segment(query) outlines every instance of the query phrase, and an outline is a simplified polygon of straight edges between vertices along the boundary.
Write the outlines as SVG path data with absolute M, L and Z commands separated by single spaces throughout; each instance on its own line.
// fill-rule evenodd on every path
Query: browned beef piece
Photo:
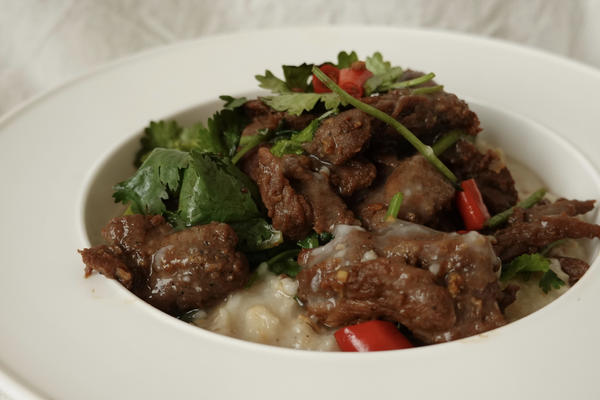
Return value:
M 444 233 L 404 221 L 399 220 L 381 228 L 375 233 L 376 243 L 381 252 L 387 257 L 400 257 L 410 264 L 431 270 L 438 279 L 442 279 L 454 301 L 457 319 L 456 323 L 451 329 L 441 332 L 415 332 L 428 343 L 446 341 L 468 336 L 502 326 L 505 321 L 497 303 L 500 293 L 497 275 L 500 264 L 487 237 L 474 232 L 462 235 L 455 233 Z
M 516 222 L 494 233 L 496 241 L 494 245 L 494 249 L 497 255 L 501 258 L 503 262 L 507 262 L 522 254 L 529 254 L 537 252 L 549 244 L 555 241 L 566 238 L 571 238 L 575 239 L 600 237 L 600 226 L 585 222 L 577 218 L 563 214 L 556 216 L 543 216 L 535 219 L 529 222 Z
M 246 126 L 242 132 L 242 136 L 248 136 L 257 134 L 259 130 L 263 129 L 272 130 L 277 129 L 281 121 L 281 114 L 272 109 L 258 99 L 249 101 L 244 104 L 244 108 L 247 115 L 251 118 L 251 122 Z
M 320 159 L 335 165 L 340 165 L 351 159 L 365 147 L 371 136 L 371 122 L 372 118 L 358 109 L 352 109 L 347 111 L 342 112 L 335 116 L 323 120 L 314 134 L 313 140 L 303 145 L 304 149 L 309 153 L 316 156 Z
M 318 281 L 319 296 L 307 297 L 310 301 L 310 313 L 327 326 L 341 326 L 359 321 L 383 318 L 399 322 L 412 331 L 439 331 L 451 328 L 455 322 L 453 302 L 447 290 L 435 283 L 433 275 L 428 271 L 407 265 L 400 260 L 385 258 L 378 258 L 374 260 L 341 266 L 333 262 L 327 262 L 300 274 L 298 278 L 303 291 L 298 293 L 305 297 L 304 289 L 310 287 L 310 283 Z M 335 307 L 331 307 L 331 299 L 335 299 Z
M 374 251 L 375 247 L 373 242 L 371 233 L 357 226 L 343 225 L 339 225 L 334 229 L 335 238 L 327 245 L 311 249 L 306 249 L 301 252 L 298 257 L 298 262 L 305 267 L 312 267 L 333 258 L 343 259 L 345 263 L 357 263 L 364 259 L 375 256 Z
M 335 238 L 325 246 L 301 252 L 298 262 L 304 267 L 298 276 L 299 284 L 298 296 L 304 303 L 310 315 L 331 326 L 341 326 L 364 320 L 383 318 L 398 321 L 409 328 L 416 338 L 426 343 L 444 342 L 483 332 L 503 325 L 505 321 L 497 302 L 501 295 L 496 274 L 500 264 L 487 237 L 474 232 L 464 235 L 444 233 L 404 221 L 396 221 L 372 232 L 367 232 L 358 227 L 338 226 L 334 232 Z
M 449 168 L 456 174 L 459 180 L 474 178 L 482 195 L 485 204 L 492 215 L 503 211 L 515 205 L 519 199 L 511 173 L 495 151 L 489 150 L 485 152 L 480 152 L 475 145 L 467 141 L 461 140 L 453 147 L 449 149 L 441 155 L 441 159 L 445 164 Z
M 334 224 L 354 224 L 359 223 L 341 198 L 334 192 L 329 182 L 327 174 L 313 171 L 314 163 L 308 156 L 286 155 L 282 158 L 274 156 L 267 147 L 261 147 L 256 153 L 249 156 L 244 163 L 244 170 L 258 185 L 262 199 L 275 228 L 282 231 L 287 238 L 294 240 L 302 239 L 310 232 L 311 228 L 318 232 L 329 232 Z
M 85 276 L 87 277 L 91 275 L 94 270 L 109 278 L 118 280 L 120 283 L 128 289 L 131 289 L 134 281 L 134 276 L 130 269 L 121 259 L 119 254 L 112 251 L 110 247 L 106 245 L 100 245 L 95 247 L 81 250 L 79 252 L 85 265 Z
M 282 159 L 283 171 L 284 175 L 292 180 L 292 185 L 299 194 L 303 195 L 310 205 L 312 209 L 313 219 L 312 224 L 314 230 L 318 233 L 327 232 L 331 232 L 334 225 L 341 224 L 357 224 L 358 222 L 351 211 L 347 207 L 343 200 L 335 193 L 329 183 L 328 176 L 322 173 L 311 171 L 311 160 L 307 156 L 289 155 L 285 155 Z
M 256 167 L 248 174 L 258 185 L 262 199 L 274 227 L 282 232 L 288 238 L 294 240 L 302 239 L 310 232 L 314 218 L 312 209 L 307 200 L 293 189 L 288 179 L 285 177 L 281 159 L 273 155 L 268 148 L 263 147 L 258 149 L 256 156 Z
M 575 216 L 584 214 L 592 210 L 594 207 L 595 200 L 580 201 L 578 200 L 569 200 L 564 198 L 560 198 L 554 202 L 545 202 L 537 205 L 529 209 L 520 209 L 509 218 L 509 223 L 513 223 L 519 220 L 523 222 L 533 221 L 544 216 L 555 215 L 560 215 Z
M 394 194 L 400 192 L 404 195 L 398 218 L 417 223 L 426 224 L 433 222 L 436 216 L 442 211 L 451 208 L 455 193 L 455 189 L 422 155 L 415 155 L 399 161 L 384 183 L 372 189 L 356 209 L 362 221 L 369 227 L 375 227 L 383 222 L 387 208 Z
M 135 289 L 143 283 L 149 269 L 149 258 L 157 249 L 157 242 L 159 238 L 171 232 L 172 228 L 166 222 L 162 216 L 147 216 L 136 214 L 125 217 L 112 219 L 102 230 L 102 236 L 108 245 L 101 245 L 93 248 L 81 250 L 80 253 L 86 266 L 85 272 L 87 277 L 95 270 L 110 278 L 116 279 L 128 289 Z
M 574 258 L 568 257 L 555 257 L 560 263 L 561 268 L 569 277 L 569 285 L 571 286 L 575 284 L 585 273 L 589 268 L 589 264 L 582 260 Z
M 326 325 L 334 327 L 346 325 L 362 320 L 384 318 L 401 322 L 412 330 L 436 330 L 448 329 L 454 324 L 455 318 L 453 303 L 448 291 L 434 282 L 434 275 L 428 271 L 410 266 L 399 259 L 388 259 L 377 255 L 372 234 L 358 227 L 340 225 L 336 227 L 334 240 L 325 246 L 310 250 L 304 250 L 299 257 L 299 263 L 304 267 L 298 276 L 299 286 L 298 296 L 303 300 L 310 314 Z
M 384 189 L 384 201 L 386 206 L 397 191 L 403 193 L 403 201 L 400 209 L 399 218 L 418 223 L 428 223 L 441 211 L 450 207 L 454 198 L 455 190 L 436 168 L 421 155 L 416 155 L 402 160 L 398 166 L 385 182 Z
M 242 133 L 243 136 L 252 135 L 256 134 L 259 130 L 264 129 L 273 130 L 282 125 L 287 129 L 297 130 L 301 130 L 307 126 L 315 117 L 314 115 L 305 113 L 297 116 L 282 112 L 275 111 L 259 99 L 247 101 L 243 106 L 246 114 L 252 120 L 245 128 Z
M 376 166 L 363 157 L 358 157 L 349 160 L 343 164 L 339 165 L 335 165 L 323 161 L 313 156 L 307 157 L 310 161 L 310 169 L 328 176 L 331 184 L 340 196 L 348 197 L 358 191 L 369 187 L 376 178 L 377 172 Z
M 231 227 L 223 223 L 213 222 L 209 224 L 196 226 L 167 235 L 160 240 L 159 249 L 152 255 L 151 273 L 148 279 L 147 290 L 142 291 L 143 298 L 157 308 L 174 315 L 179 315 L 189 310 L 207 307 L 222 299 L 232 292 L 243 287 L 247 281 L 249 274 L 248 262 L 242 252 L 236 252 L 237 236 Z
M 476 135 L 480 130 L 479 121 L 475 113 L 470 110 L 467 104 L 454 95 L 442 91 L 427 95 L 412 95 L 410 90 L 402 89 L 392 91 L 378 96 L 366 97 L 361 100 L 392 116 L 403 124 L 426 143 L 430 143 L 440 134 L 452 129 L 462 129 L 470 135 Z M 376 119 L 356 109 L 342 112 L 336 116 L 325 119 L 315 133 L 313 141 L 304 145 L 305 150 L 321 159 L 336 165 L 342 164 L 366 148 L 373 135 L 376 143 L 384 143 L 387 147 L 389 142 L 392 147 L 409 147 L 406 142 L 395 129 Z
M 330 173 L 330 182 L 336 189 L 339 194 L 345 197 L 350 196 L 359 190 L 368 188 L 374 180 L 377 172 L 375 166 L 371 163 L 362 159 L 356 158 L 348 161 L 342 165 L 333 165 L 329 167 Z
M 248 263 L 242 253 L 236 252 L 237 238 L 234 231 L 226 224 L 214 222 L 206 225 L 196 226 L 173 233 L 171 226 L 160 216 L 129 215 L 113 219 L 102 232 L 107 244 L 80 251 L 86 267 L 86 277 L 93 269 L 111 278 L 115 278 L 139 297 L 160 309 L 173 315 L 178 315 L 195 308 L 204 308 L 223 298 L 231 292 L 242 287 L 246 283 L 249 273 Z
M 463 129 L 468 135 L 476 135 L 481 129 L 477 115 L 469 109 L 468 105 L 453 94 L 442 91 L 426 95 L 413 95 L 409 89 L 399 89 L 377 96 L 369 97 L 362 100 L 397 119 L 423 141 L 430 144 L 437 135 L 452 129 Z M 392 128 L 378 122 L 373 125 L 379 136 L 396 138 L 400 135 Z

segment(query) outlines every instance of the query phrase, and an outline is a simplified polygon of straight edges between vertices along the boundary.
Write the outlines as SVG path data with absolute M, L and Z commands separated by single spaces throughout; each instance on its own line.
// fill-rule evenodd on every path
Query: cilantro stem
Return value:
M 267 261 L 267 264 L 270 265 L 274 264 L 279 261 L 284 260 L 287 258 L 296 258 L 300 252 L 302 250 L 300 249 L 290 249 L 292 250 L 283 251 L 283 252 L 276 255 Z
M 255 147 L 271 138 L 272 134 L 271 132 L 260 132 L 260 130 L 257 134 L 250 136 L 246 136 L 250 139 L 245 140 L 245 143 L 232 158 L 231 161 L 234 165 L 247 153 Z
M 416 95 L 421 95 L 434 93 L 443 90 L 444 86 L 442 85 L 437 85 L 435 86 L 429 86 L 417 88 L 411 90 L 411 94 Z
M 541 200 L 545 195 L 547 191 L 543 188 L 539 189 L 527 198 L 516 205 L 502 212 L 497 214 L 492 217 L 485 223 L 485 227 L 492 228 L 496 227 L 507 221 L 517 207 L 526 209 L 530 208 Z
M 567 240 L 565 239 L 559 239 L 545 246 L 540 252 L 541 255 L 543 256 L 547 256 L 552 249 L 565 243 L 566 243 Z
M 392 198 L 388 207 L 388 209 L 386 213 L 386 222 L 392 222 L 396 219 L 403 201 L 403 195 L 401 192 L 397 192 Z
M 467 135 L 463 130 L 459 129 L 454 129 L 446 133 L 432 145 L 433 152 L 438 156 L 444 152 L 461 138 Z
M 313 74 L 320 80 L 342 100 L 350 104 L 356 108 L 392 126 L 401 135 L 439 171 L 439 172 L 455 185 L 457 181 L 456 176 L 443 164 L 435 154 L 431 147 L 426 145 L 419 140 L 411 131 L 398 121 L 389 115 L 381 111 L 376 108 L 364 103 L 350 95 L 342 89 L 317 67 L 313 67 Z
M 388 86 L 388 89 L 395 89 L 406 88 L 417 85 L 422 84 L 431 80 L 435 77 L 435 73 L 430 73 L 425 75 L 424 75 L 408 80 L 392 83 Z

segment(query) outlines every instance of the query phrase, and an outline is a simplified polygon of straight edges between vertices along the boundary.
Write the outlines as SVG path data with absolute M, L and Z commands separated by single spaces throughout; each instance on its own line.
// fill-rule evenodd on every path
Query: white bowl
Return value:
M 250 93 L 256 86 L 252 76 L 268 68 L 279 74 L 279 65 L 333 59 L 339 50 L 354 49 L 363 57 L 378 49 L 395 64 L 436 72 L 447 90 L 471 101 L 490 137 L 513 157 L 534 168 L 554 192 L 570 197 L 599 199 L 598 159 L 593 159 L 600 142 L 595 134 L 600 101 L 600 72 L 550 55 L 499 42 L 448 33 L 378 28 L 310 28 L 260 32 L 223 36 L 190 42 L 137 56 L 90 74 L 33 101 L 0 121 L 0 170 L 6 190 L 0 204 L 0 247 L 2 275 L 0 282 L 0 381 L 9 393 L 31 398 L 91 399 L 110 398 L 145 399 L 201 397 L 304 398 L 308 396 L 356 399 L 370 396 L 428 398 L 436 396 L 471 398 L 541 397 L 548 398 L 598 398 L 600 390 L 594 382 L 596 361 L 600 356 L 596 338 L 600 330 L 600 318 L 596 311 L 600 298 L 600 274 L 597 260 L 579 283 L 558 300 L 530 316 L 502 328 L 456 342 L 400 351 L 360 354 L 307 352 L 264 346 L 225 337 L 185 324 L 156 310 L 111 281 L 97 275 L 83 280 L 83 265 L 75 250 L 89 245 L 94 233 L 114 210 L 107 187 L 132 172 L 128 158 L 135 152 L 135 137 L 149 121 L 178 115 L 184 123 L 211 113 L 218 95 Z M 598 250 L 597 241 L 592 247 L 594 257 Z

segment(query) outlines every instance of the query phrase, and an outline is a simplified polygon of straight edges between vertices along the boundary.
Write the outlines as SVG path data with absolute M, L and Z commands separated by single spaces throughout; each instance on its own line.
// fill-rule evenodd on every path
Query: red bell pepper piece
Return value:
M 333 81 L 337 83 L 339 79 L 340 70 L 336 66 L 329 64 L 324 64 L 318 68 L 333 80 Z M 313 83 L 313 89 L 315 93 L 322 93 L 331 92 L 331 90 L 327 87 L 313 74 L 312 85 Z
M 365 68 L 366 66 L 364 62 L 357 61 L 353 63 L 350 68 L 344 68 L 340 70 L 338 85 L 345 91 L 356 98 L 362 97 L 364 93 L 364 83 L 374 74 Z
M 403 349 L 413 347 L 409 340 L 399 331 L 393 323 L 379 320 L 374 320 L 342 328 L 336 331 L 334 335 L 341 350 L 347 352 L 354 352 L 377 351 Z
M 467 230 L 479 230 L 483 228 L 485 223 L 490 217 L 490 215 L 484 203 L 480 192 L 474 179 L 469 179 L 461 182 L 460 184 L 463 191 L 457 193 L 457 199 L 456 197 L 457 206 L 461 215 Z

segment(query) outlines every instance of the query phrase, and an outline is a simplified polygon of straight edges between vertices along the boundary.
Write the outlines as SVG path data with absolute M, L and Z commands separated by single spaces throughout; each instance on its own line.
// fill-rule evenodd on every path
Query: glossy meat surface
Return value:
M 497 301 L 501 296 L 497 278 L 500 265 L 487 238 L 474 232 L 464 235 L 444 233 L 404 221 L 397 221 L 370 232 L 357 227 L 337 226 L 334 240 L 321 248 L 305 251 L 298 258 L 304 268 L 299 275 L 299 297 L 304 303 L 310 315 L 329 326 L 343 326 L 363 320 L 382 318 L 401 322 L 423 343 L 438 343 L 476 334 L 501 326 L 505 322 Z
M 107 244 L 79 251 L 86 266 L 86 276 L 95 270 L 109 277 L 119 280 L 122 284 L 144 300 L 167 313 L 178 315 L 193 309 L 206 307 L 223 298 L 233 291 L 241 288 L 248 279 L 249 269 L 245 256 L 236 250 L 237 238 L 234 231 L 226 224 L 214 223 L 193 227 L 175 232 L 161 216 L 129 215 L 113 219 L 102 231 Z

